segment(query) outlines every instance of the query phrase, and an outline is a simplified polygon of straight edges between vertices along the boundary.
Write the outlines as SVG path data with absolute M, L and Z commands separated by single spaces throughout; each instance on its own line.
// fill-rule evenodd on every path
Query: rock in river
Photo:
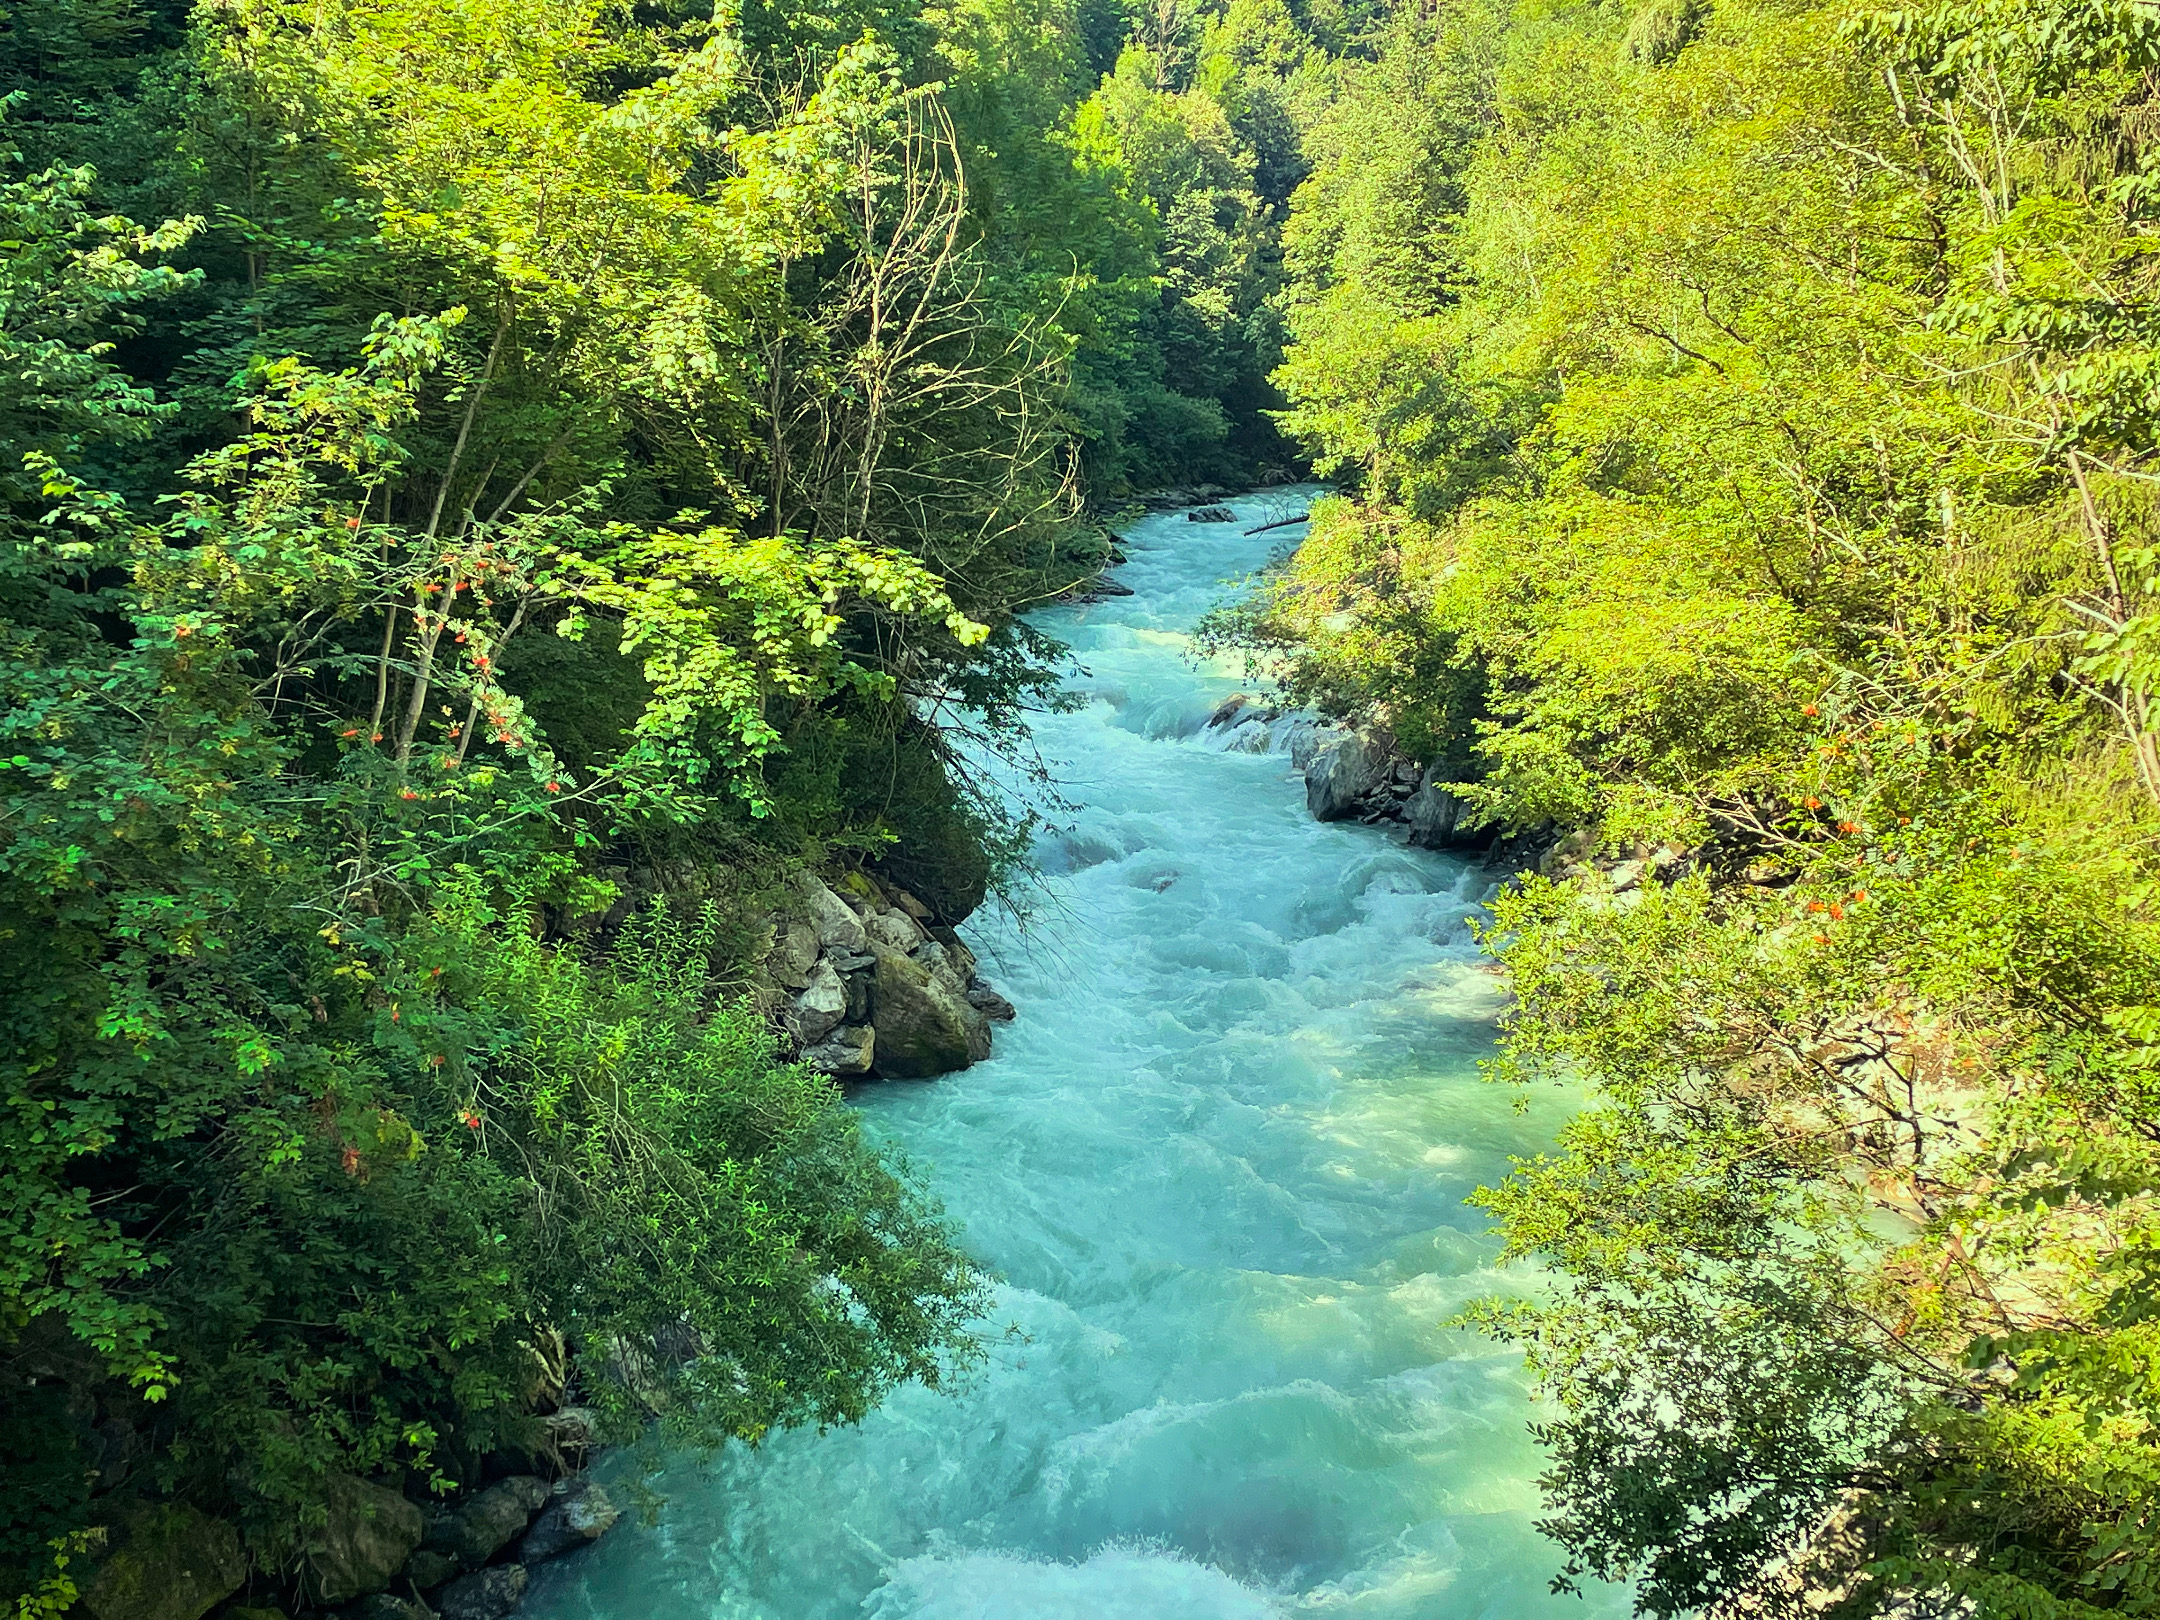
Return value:
M 620 1517 L 620 1510 L 600 1485 L 581 1481 L 552 1501 L 533 1523 L 521 1543 L 518 1556 L 524 1564 L 538 1563 L 591 1543 L 613 1526 Z
M 990 1032 L 987 1017 L 967 1001 L 963 985 L 882 943 L 872 942 L 876 959 L 873 1022 L 876 1037 L 874 1063 L 878 1074 L 894 1078 L 927 1078 L 961 1068 L 990 1055 Z
M 1359 811 L 1361 801 L 1386 781 L 1391 768 L 1390 750 L 1377 735 L 1359 730 L 1333 739 L 1317 749 L 1305 769 L 1308 811 L 1319 821 L 1346 819 Z

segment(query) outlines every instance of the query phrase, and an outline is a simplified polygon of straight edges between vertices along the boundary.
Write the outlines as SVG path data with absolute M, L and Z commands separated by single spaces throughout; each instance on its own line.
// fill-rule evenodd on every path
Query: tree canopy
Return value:
M 986 1286 L 923 1191 L 740 999 L 761 916 L 803 867 L 903 871 L 953 921 L 1023 860 L 1025 827 L 971 780 L 965 747 L 1021 749 L 1060 652 L 1021 617 L 1103 566 L 1107 515 L 1152 485 L 1329 477 L 1310 537 L 1213 623 L 1305 703 L 1387 728 L 1496 837 L 1545 856 L 1495 903 L 1487 938 L 1516 987 L 1495 1076 L 1589 1084 L 1595 1098 L 1557 1147 L 1481 1197 L 1554 1292 L 1480 1318 L 1523 1343 L 1550 1397 L 1548 1519 L 1568 1580 L 1632 1579 L 1643 1612 L 2066 1616 L 2157 1613 L 2153 1365 L 2160 529 L 2154 491 L 2153 118 L 2160 21 L 2145 0 L 1050 0 L 1046 1 L 19 0 L 0 15 L 0 1389 L 0 1571 L 29 1614 L 64 1611 L 83 1531 L 120 1491 L 193 1500 L 240 1526 L 257 1570 L 301 1582 L 335 1477 L 447 1492 L 534 1438 L 536 1392 L 574 1372 L 612 1420 L 716 1445 L 859 1416 L 894 1385 L 966 1366 Z
M 420 1498 L 476 1480 L 490 1456 L 536 1445 L 535 1390 L 574 1374 L 622 1434 L 646 1419 L 705 1444 L 857 1418 L 890 1387 L 968 1364 L 984 1284 L 908 1170 L 865 1141 L 830 1081 L 795 1065 L 740 994 L 765 908 L 803 865 L 905 868 L 955 921 L 1013 860 L 1021 828 L 967 777 L 957 739 L 1014 747 L 1059 655 L 1017 615 L 1097 571 L 1108 545 L 1094 511 L 1186 454 L 1147 423 L 1199 423 L 1201 470 L 1231 477 L 1270 446 L 1264 353 L 1223 306 L 1173 379 L 1163 220 L 1184 194 L 1144 188 L 1124 146 L 1078 133 L 1095 83 L 1071 20 L 996 5 L 667 6 L 32 0 L 0 16 L 0 1023 L 0 1302 L 0 1570 L 23 1602 L 64 1609 L 80 1532 L 122 1491 L 177 1497 L 235 1522 L 271 1579 L 303 1578 L 333 1478 L 389 1478 Z M 599 949 L 569 925 L 639 904 Z
M 1282 658 L 1293 694 L 1389 726 L 1491 832 L 1552 851 L 1496 903 L 1488 937 L 1514 981 L 1498 1076 L 1589 1082 L 1596 1098 L 1557 1148 L 1483 1195 L 1515 1254 L 1554 1268 L 1551 1301 L 1482 1313 L 1525 1345 L 1551 1399 L 1548 1509 L 1571 1578 L 1633 1579 L 1642 1612 L 2053 1616 L 2155 1613 L 2153 1320 L 2155 845 L 2160 803 L 2147 657 L 2153 578 L 2149 113 L 2160 37 L 2150 7 L 2027 0 L 1895 8 L 1789 0 L 1461 3 L 1397 13 L 1334 72 L 1287 222 L 1286 422 L 1343 484 L 1304 545 L 1216 628 Z

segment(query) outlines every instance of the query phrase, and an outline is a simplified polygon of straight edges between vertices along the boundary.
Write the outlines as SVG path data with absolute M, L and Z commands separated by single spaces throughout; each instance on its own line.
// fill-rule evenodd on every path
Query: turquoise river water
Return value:
M 1129 597 L 1045 611 L 1037 622 L 1073 646 L 1084 709 L 1042 721 L 1038 742 L 1076 808 L 1040 844 L 1049 892 L 1025 934 L 985 911 L 965 931 L 1020 1016 L 998 1030 L 993 1059 L 957 1076 L 859 1089 L 872 1129 L 906 1151 L 999 1281 L 989 1366 L 957 1395 L 905 1389 L 853 1431 L 796 1434 L 663 1472 L 657 1525 L 624 1524 L 589 1551 L 539 1571 L 521 1614 L 536 1620 L 1520 1620 L 1623 1615 L 1624 1594 L 1549 1595 L 1557 1551 L 1535 1532 L 1537 1456 L 1519 1357 L 1446 1321 L 1469 1299 L 1526 1285 L 1492 1269 L 1496 1245 L 1465 1195 L 1550 1139 L 1568 1100 L 1542 1096 L 1527 1115 L 1475 1072 L 1502 998 L 1465 928 L 1488 879 L 1459 860 L 1405 848 L 1399 830 L 1313 823 L 1283 754 L 1225 752 L 1201 722 L 1237 684 L 1235 668 L 1194 665 L 1189 627 L 1284 535 L 1245 536 L 1246 526 L 1296 509 L 1294 492 L 1235 499 L 1235 525 L 1150 516 L 1127 536 Z

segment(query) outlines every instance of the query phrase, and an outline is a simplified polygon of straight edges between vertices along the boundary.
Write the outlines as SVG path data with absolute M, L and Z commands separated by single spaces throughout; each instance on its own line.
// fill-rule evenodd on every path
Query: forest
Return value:
M 1298 704 L 1385 731 L 1459 800 L 1464 831 L 1528 855 L 1483 924 L 1514 993 L 1492 1079 L 1586 1094 L 1560 1141 L 1479 1199 L 1548 1294 L 1472 1306 L 1467 1320 L 1523 1348 L 1544 1396 L 1544 1519 L 1561 1587 L 1628 1580 L 1641 1614 L 2055 1617 L 2160 1613 L 2160 466 L 2160 9 L 2143 0 L 188 0 L 7 0 L 0 15 L 0 1583 L 24 1620 L 75 1614 L 115 1525 L 213 1520 L 294 1613 L 337 1603 L 324 1553 L 349 1481 L 427 1501 L 545 1443 L 535 1410 L 574 1381 L 615 1436 L 714 1448 L 859 1419 L 899 1386 L 967 1377 L 992 1281 L 925 1189 L 746 996 L 777 895 L 806 871 L 902 882 L 947 929 L 986 902 L 1025 904 L 1031 826 L 981 764 L 1029 765 L 1029 717 L 1058 703 L 1064 650 L 1022 617 L 1099 576 L 1118 516 L 1157 487 L 1326 481 L 1311 527 L 1206 626 Z

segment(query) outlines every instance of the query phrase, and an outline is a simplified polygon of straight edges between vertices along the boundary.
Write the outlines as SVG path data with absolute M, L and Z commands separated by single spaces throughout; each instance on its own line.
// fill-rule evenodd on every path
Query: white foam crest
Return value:
M 1280 1620 L 1284 1610 L 1276 1600 L 1211 1567 L 1171 1551 L 1113 1544 L 1076 1563 L 1054 1562 L 1003 1551 L 913 1558 L 895 1566 L 888 1581 L 864 1601 L 866 1620 Z

